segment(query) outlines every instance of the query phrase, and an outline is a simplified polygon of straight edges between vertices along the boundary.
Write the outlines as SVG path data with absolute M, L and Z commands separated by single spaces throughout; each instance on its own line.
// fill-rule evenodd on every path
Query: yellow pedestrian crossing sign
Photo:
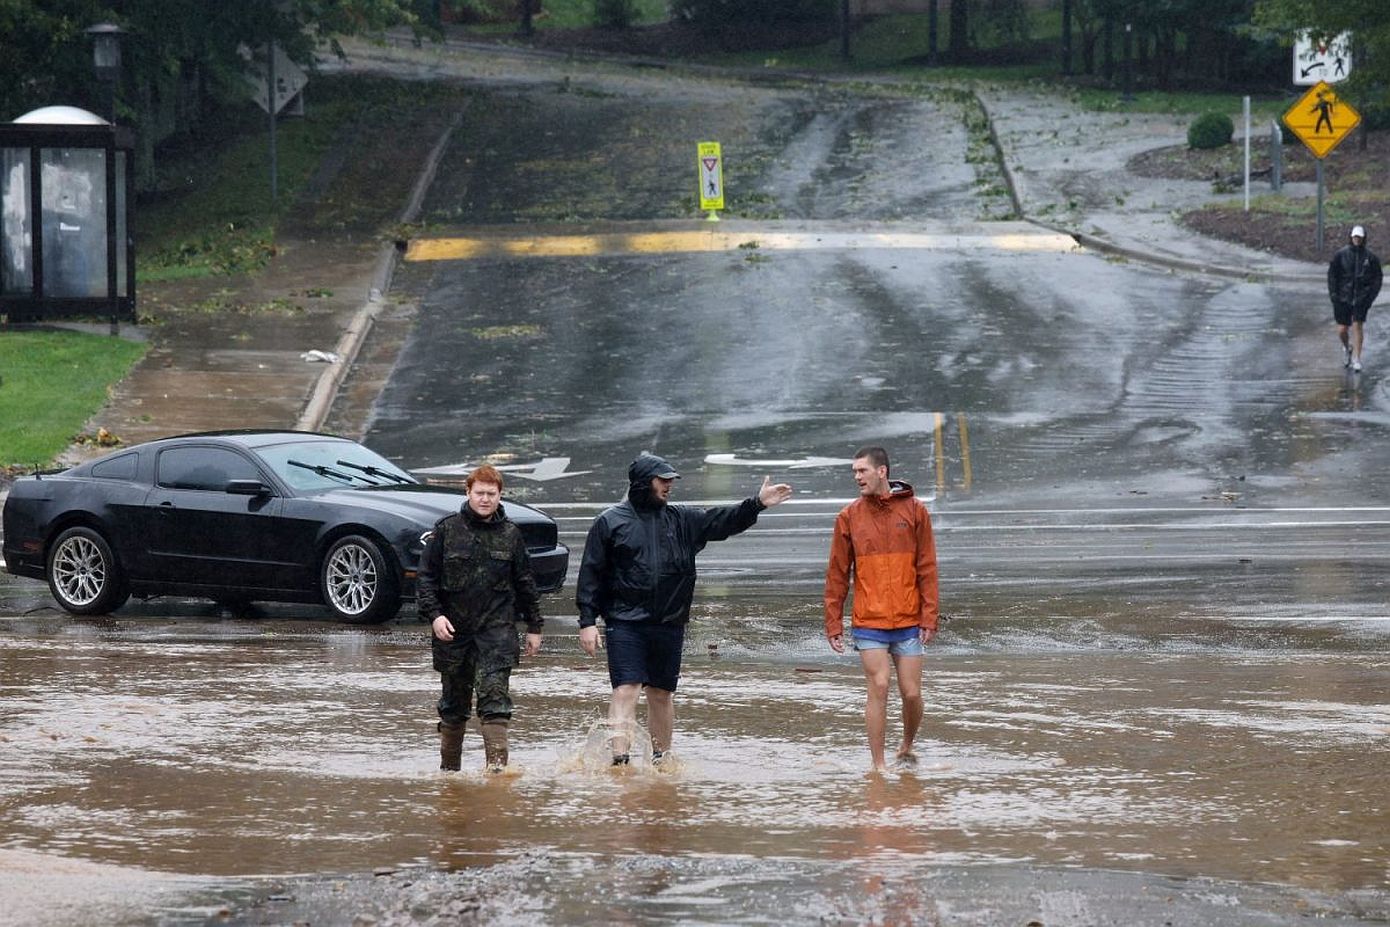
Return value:
M 722 180 L 722 160 L 720 144 L 716 142 L 699 142 L 697 148 L 700 210 L 711 212 L 714 218 L 713 211 L 725 209 Z
M 1309 89 L 1283 116 L 1283 122 L 1304 143 L 1314 156 L 1320 159 L 1324 158 L 1360 123 L 1360 115 L 1350 104 L 1339 98 L 1331 85 L 1323 80 Z

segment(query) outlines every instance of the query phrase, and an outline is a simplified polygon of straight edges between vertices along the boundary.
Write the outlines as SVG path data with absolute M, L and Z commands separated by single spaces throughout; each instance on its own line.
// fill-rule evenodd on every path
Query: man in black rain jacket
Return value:
M 626 500 L 601 512 L 589 530 L 576 586 L 581 646 L 592 657 L 598 650 L 597 619 L 603 617 L 612 696 L 608 718 L 613 729 L 614 765 L 629 763 L 629 736 L 635 720 L 638 695 L 645 690 L 654 763 L 670 748 L 674 722 L 673 698 L 679 676 L 685 627 L 689 620 L 696 578 L 695 556 L 710 542 L 726 539 L 753 526 L 762 510 L 787 500 L 792 487 L 765 479 L 758 494 L 733 505 L 705 508 L 668 504 L 671 487 L 680 474 L 663 458 L 645 453 L 632 462 L 628 472 L 630 486 Z
M 1349 237 L 1349 244 L 1338 250 L 1331 259 L 1328 270 L 1328 287 L 1343 353 L 1344 366 L 1358 373 L 1362 371 L 1363 328 L 1369 309 L 1377 297 L 1382 285 L 1382 269 L 1379 259 L 1366 245 L 1365 229 L 1358 224 L 1352 228 Z
M 538 592 L 522 533 L 501 508 L 502 475 L 494 467 L 484 466 L 473 471 L 466 479 L 467 499 L 458 513 L 439 520 L 423 551 L 417 579 L 417 603 L 420 620 L 431 623 L 433 667 L 441 674 L 442 693 L 437 705 L 441 738 L 441 770 L 460 770 L 463 733 L 475 694 L 487 768 L 498 773 L 508 764 L 507 727 L 514 707 L 509 693 L 510 672 L 519 662 L 520 651 L 516 623 L 526 623 L 526 656 L 540 652 L 542 625 Z

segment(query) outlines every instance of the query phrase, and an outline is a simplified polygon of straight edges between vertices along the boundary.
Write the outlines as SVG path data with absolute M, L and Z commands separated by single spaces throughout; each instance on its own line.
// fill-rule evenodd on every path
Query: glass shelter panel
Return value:
M 118 150 L 115 153 L 115 186 L 114 191 L 116 200 L 115 223 L 115 240 L 117 252 L 117 272 L 116 297 L 127 297 L 131 295 L 128 276 L 128 256 L 129 240 L 127 224 L 126 152 Z
M 45 148 L 40 151 L 42 192 L 43 276 L 44 296 L 59 298 L 103 297 L 107 294 L 107 259 L 105 151 L 73 148 Z
M 30 149 L 7 147 L 0 149 L 0 292 L 9 295 L 28 295 L 33 288 L 32 241 L 33 219 L 30 198 Z

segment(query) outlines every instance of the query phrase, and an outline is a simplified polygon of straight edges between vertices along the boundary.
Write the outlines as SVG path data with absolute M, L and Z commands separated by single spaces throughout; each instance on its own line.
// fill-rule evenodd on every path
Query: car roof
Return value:
M 350 439 L 335 434 L 287 430 L 238 429 L 234 430 L 210 431 L 176 435 L 147 442 L 151 444 L 161 444 L 192 439 L 214 438 L 249 448 L 255 448 L 297 440 L 312 439 L 330 440 L 351 443 Z

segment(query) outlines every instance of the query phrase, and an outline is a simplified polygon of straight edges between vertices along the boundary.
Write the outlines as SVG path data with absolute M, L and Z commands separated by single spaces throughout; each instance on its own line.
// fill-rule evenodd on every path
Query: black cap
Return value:
M 680 475 L 668 461 L 658 456 L 644 452 L 633 461 L 629 469 L 629 478 L 631 483 L 636 484 L 648 482 L 654 477 L 665 479 L 679 479 Z

